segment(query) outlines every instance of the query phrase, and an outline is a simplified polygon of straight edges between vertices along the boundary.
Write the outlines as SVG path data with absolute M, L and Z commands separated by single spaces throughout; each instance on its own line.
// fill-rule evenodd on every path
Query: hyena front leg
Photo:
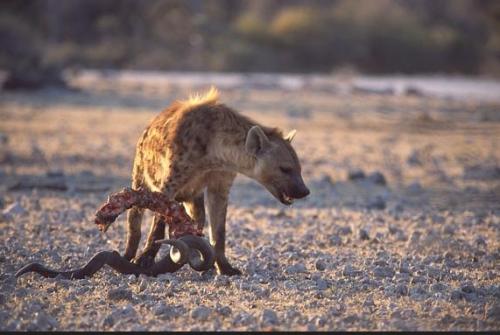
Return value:
M 210 242 L 214 247 L 216 255 L 216 261 L 215 265 L 218 273 L 228 275 L 240 275 L 241 271 L 231 265 L 228 261 L 225 255 L 225 226 L 229 191 L 235 176 L 235 173 L 219 173 L 217 178 L 212 179 L 207 188 L 207 205 L 210 227 Z
M 139 258 L 134 262 L 143 268 L 147 268 L 154 264 L 154 259 L 158 252 L 161 246 L 154 243 L 156 240 L 160 240 L 165 238 L 165 234 L 166 224 L 165 219 L 160 215 L 155 215 L 152 221 L 146 244 Z
M 141 236 L 141 228 L 144 209 L 136 207 L 133 207 L 127 211 L 127 242 L 124 257 L 128 260 L 133 259 L 136 255 L 137 250 L 140 242 Z M 136 157 L 132 173 L 132 188 L 136 190 L 142 186 L 143 186 L 143 170 L 140 163 L 140 159 Z
M 127 260 L 131 260 L 135 257 L 141 238 L 141 224 L 143 216 L 144 209 L 136 207 L 134 207 L 128 210 L 127 217 L 127 242 L 124 256 Z

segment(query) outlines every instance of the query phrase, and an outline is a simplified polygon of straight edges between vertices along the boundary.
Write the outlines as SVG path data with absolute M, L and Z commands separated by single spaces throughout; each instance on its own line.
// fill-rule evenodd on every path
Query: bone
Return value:
M 158 192 L 154 192 L 144 189 L 134 190 L 130 188 L 123 188 L 122 190 L 110 195 L 107 200 L 95 214 L 95 223 L 102 232 L 105 232 L 121 213 L 134 206 L 142 208 L 148 209 L 163 216 L 169 226 L 169 237 L 176 238 L 186 235 L 192 235 L 203 236 L 202 232 L 188 215 L 185 211 L 184 207 L 178 202 L 170 200 L 165 194 Z

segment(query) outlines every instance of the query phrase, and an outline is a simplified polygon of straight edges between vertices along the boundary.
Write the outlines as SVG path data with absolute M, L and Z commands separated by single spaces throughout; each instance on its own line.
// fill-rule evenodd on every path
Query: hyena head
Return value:
M 298 199 L 306 197 L 310 192 L 304 183 L 301 173 L 301 167 L 296 153 L 291 145 L 291 141 L 295 134 L 295 131 L 289 132 L 291 133 L 284 137 L 277 133 L 270 136 L 266 135 L 262 128 L 258 126 L 253 126 L 248 132 L 245 145 L 247 152 L 254 156 L 256 160 L 255 166 L 250 176 L 260 183 L 277 199 L 284 204 L 289 205 L 293 203 L 294 199 Z

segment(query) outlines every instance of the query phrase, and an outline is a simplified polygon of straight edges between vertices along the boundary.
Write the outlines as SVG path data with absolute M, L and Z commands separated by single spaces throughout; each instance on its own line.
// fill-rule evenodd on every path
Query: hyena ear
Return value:
M 295 136 L 297 131 L 298 130 L 294 129 L 290 131 L 284 138 L 286 141 L 291 142 Z
M 247 134 L 245 146 L 247 151 L 248 152 L 253 155 L 257 155 L 267 148 L 270 144 L 268 138 L 262 129 L 262 128 L 256 125 L 249 130 Z

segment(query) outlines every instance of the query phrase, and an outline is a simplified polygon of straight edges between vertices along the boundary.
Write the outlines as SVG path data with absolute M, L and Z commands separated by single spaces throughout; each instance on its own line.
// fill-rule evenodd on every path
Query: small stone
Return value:
M 158 280 L 163 281 L 171 281 L 176 278 L 174 276 L 172 273 L 164 273 L 166 274 L 162 274 L 157 277 Z
M 500 321 L 500 303 L 495 303 L 487 308 L 486 313 L 487 318 L 490 319 L 497 321 Z
M 439 282 L 437 283 L 436 283 L 431 286 L 431 290 L 434 292 L 442 292 L 446 290 L 447 288 L 448 287 L 444 284 Z
M 398 284 L 395 289 L 395 293 L 401 296 L 405 296 L 408 295 L 408 287 L 406 285 L 402 284 Z
M 350 265 L 346 265 L 344 268 L 343 272 L 342 272 L 344 276 L 348 277 L 352 277 L 359 276 L 361 273 L 361 271 L 357 270 L 352 266 Z
M 36 312 L 34 316 L 34 324 L 35 328 L 31 330 L 45 330 L 54 329 L 58 327 L 58 323 L 57 320 L 43 312 Z
M 359 238 L 362 240 L 369 240 L 369 235 L 366 229 L 360 229 L 359 232 Z
M 331 237 L 330 235 L 329 242 L 330 246 L 340 246 L 342 243 L 342 238 L 337 235 L 332 235 Z
M 427 282 L 427 279 L 425 277 L 421 276 L 416 276 L 412 278 L 411 282 L 412 284 L 425 283 Z
M 484 248 L 487 244 L 486 240 L 483 236 L 479 235 L 475 240 L 476 245 L 480 246 L 484 246 Z
M 247 326 L 254 322 L 255 322 L 255 318 L 250 314 L 246 312 L 240 312 L 234 317 L 232 323 L 236 326 Z
M 278 317 L 275 311 L 270 309 L 264 309 L 264 310 L 261 317 L 261 322 L 266 325 L 277 325 L 279 322 Z
M 118 313 L 120 318 L 125 318 L 134 319 L 137 317 L 137 313 L 132 304 L 127 304 L 119 309 L 117 312 Z
M 386 203 L 384 199 L 382 197 L 378 196 L 368 202 L 367 207 L 369 209 L 371 209 L 382 210 L 386 208 Z
M 328 287 L 329 286 L 327 281 L 323 279 L 320 279 L 316 280 L 316 286 L 318 290 L 322 291 L 327 289 Z
M 230 307 L 228 306 L 221 306 L 216 309 L 217 313 L 218 313 L 224 316 L 230 316 L 232 313 L 232 311 Z
M 407 158 L 407 164 L 411 166 L 423 165 L 420 159 L 420 155 L 419 151 L 414 149 Z
M 319 271 L 323 271 L 326 269 L 326 265 L 327 266 L 325 261 L 321 259 L 318 259 L 315 263 L 315 268 Z
M 303 264 L 294 264 L 296 265 L 288 266 L 285 271 L 290 274 L 302 273 L 306 273 L 307 271 L 307 269 L 305 265 Z
M 161 316 L 165 318 L 171 318 L 177 315 L 177 313 L 174 307 L 166 304 L 165 302 L 160 302 L 160 303 L 156 305 L 153 309 L 153 313 L 157 316 Z
M 207 307 L 202 305 L 195 308 L 191 311 L 191 316 L 192 318 L 200 321 L 204 321 L 207 320 L 211 313 L 211 309 Z
M 396 239 L 397 241 L 401 241 L 404 242 L 408 240 L 408 236 L 403 232 L 401 231 L 396 234 Z
M 451 299 L 453 300 L 457 300 L 464 299 L 465 297 L 465 296 L 464 292 L 463 292 L 459 290 L 454 290 L 451 294 Z
M 376 277 L 381 278 L 391 278 L 394 276 L 395 272 L 392 268 L 384 266 L 377 266 L 373 271 L 373 273 Z
M 363 171 L 359 169 L 355 169 L 348 172 L 348 179 L 351 180 L 356 180 L 363 179 L 366 177 L 364 172 Z
M 115 317 L 114 313 L 110 313 L 112 314 L 107 315 L 104 319 L 102 323 L 102 326 L 105 327 L 112 327 L 115 323 Z
M 130 290 L 122 288 L 118 288 L 114 289 L 110 289 L 108 292 L 108 299 L 116 301 L 121 300 L 132 300 L 132 293 Z
M 454 235 L 456 230 L 455 226 L 454 226 L 450 224 L 446 225 L 445 225 L 443 229 L 443 233 L 450 235 Z
M 461 287 L 462 292 L 469 293 L 474 293 L 476 291 L 475 287 L 471 284 L 466 284 Z
M 386 184 L 386 179 L 384 175 L 380 172 L 376 171 L 369 175 L 367 178 L 369 181 L 375 184 L 385 186 Z
M 406 274 L 410 273 L 410 267 L 408 263 L 402 260 L 400 263 L 399 268 L 399 272 L 402 273 L 408 273 Z
M 370 294 L 367 298 L 366 296 L 365 302 L 364 300 L 363 307 L 371 308 L 376 306 L 375 305 L 375 304 L 372 296 Z
M 228 276 L 224 275 L 216 275 L 214 279 L 214 285 L 217 287 L 226 287 L 230 285 L 230 281 Z
M 338 233 L 341 235 L 347 235 L 352 234 L 352 230 L 350 226 L 343 226 L 338 229 Z

